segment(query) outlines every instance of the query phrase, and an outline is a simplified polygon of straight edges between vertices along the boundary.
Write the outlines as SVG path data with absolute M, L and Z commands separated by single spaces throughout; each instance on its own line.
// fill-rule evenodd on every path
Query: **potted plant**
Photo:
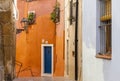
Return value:
M 28 18 L 28 24 L 30 25 L 34 23 L 35 21 L 35 13 L 31 12 L 28 14 L 27 20 Z
M 53 10 L 51 14 L 51 20 L 55 23 L 59 22 L 60 20 L 60 7 L 59 3 L 55 3 L 57 4 L 55 5 Z

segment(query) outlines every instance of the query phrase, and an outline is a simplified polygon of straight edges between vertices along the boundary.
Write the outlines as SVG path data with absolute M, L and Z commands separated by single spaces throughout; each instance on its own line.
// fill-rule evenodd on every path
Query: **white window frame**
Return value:
M 41 47 L 41 76 L 53 76 L 54 64 L 54 53 L 53 48 L 54 50 L 53 44 L 42 44 Z M 47 46 L 51 46 L 52 50 L 52 66 L 51 64 L 52 68 L 52 72 L 53 73 L 49 74 L 44 73 L 44 47 L 46 47 Z

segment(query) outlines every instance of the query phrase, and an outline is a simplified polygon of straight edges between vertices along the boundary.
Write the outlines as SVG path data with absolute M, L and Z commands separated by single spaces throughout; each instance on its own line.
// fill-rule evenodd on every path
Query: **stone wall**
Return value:
M 0 79 L 1 77 L 3 78 L 4 73 L 5 75 L 5 77 L 6 81 L 7 81 L 8 77 L 9 79 L 13 77 L 14 69 L 14 65 L 15 59 L 14 61 L 15 55 L 15 31 L 12 15 L 12 4 L 11 0 L 0 0 L 0 73 L 1 71 L 0 76 L 1 74 Z M 0 81 L 2 81 L 1 79 Z

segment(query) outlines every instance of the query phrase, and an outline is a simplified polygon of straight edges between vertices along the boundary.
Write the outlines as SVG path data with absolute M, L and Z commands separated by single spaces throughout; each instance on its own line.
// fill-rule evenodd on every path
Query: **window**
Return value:
M 69 40 L 67 40 L 67 71 L 66 69 L 67 73 L 66 71 L 67 75 L 69 75 Z
M 75 21 L 75 17 L 76 13 L 75 15 L 76 9 L 76 4 L 75 0 L 71 0 L 70 3 L 70 18 L 69 16 L 70 21 L 70 25 L 73 25 L 71 24 Z
M 111 33 L 112 35 L 111 30 L 112 32 L 112 28 L 111 25 L 112 27 L 111 23 L 112 25 L 111 19 L 112 21 L 111 7 L 111 0 L 100 0 L 100 26 L 98 27 L 99 29 L 99 36 L 100 34 L 99 38 L 100 36 L 99 40 L 100 39 L 99 43 L 100 41 L 99 45 L 100 43 L 99 47 L 100 45 L 99 50 L 99 51 L 96 57 L 101 58 L 107 59 L 111 59 L 112 47 L 112 43 L 111 45 L 112 41 L 111 40 L 112 36 Z
M 72 23 L 72 11 L 73 13 L 72 8 L 72 0 L 70 2 L 70 26 Z
M 59 5 L 57 6 L 56 7 L 56 11 L 55 9 L 56 13 L 56 23 L 59 22 L 60 22 L 60 9 Z

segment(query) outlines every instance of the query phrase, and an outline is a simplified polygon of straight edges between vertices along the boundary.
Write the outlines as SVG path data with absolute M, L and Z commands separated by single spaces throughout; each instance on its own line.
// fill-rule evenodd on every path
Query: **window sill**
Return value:
M 98 54 L 97 53 L 96 58 L 106 59 L 107 60 L 111 60 L 111 54 Z

